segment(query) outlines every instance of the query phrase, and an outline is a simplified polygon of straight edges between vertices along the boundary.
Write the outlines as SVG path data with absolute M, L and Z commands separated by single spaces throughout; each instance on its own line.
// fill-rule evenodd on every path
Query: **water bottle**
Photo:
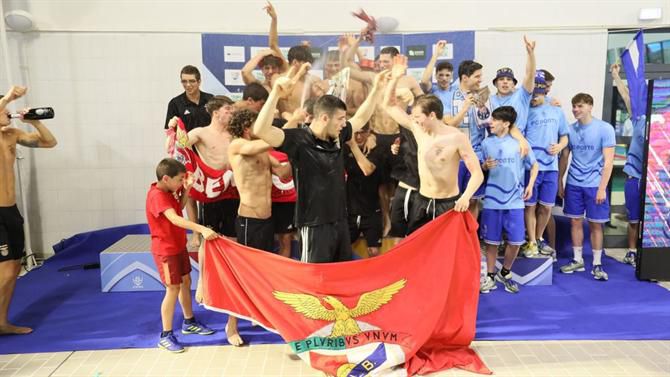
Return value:
M 31 108 L 28 112 L 23 115 L 17 113 L 9 115 L 12 118 L 22 118 L 28 120 L 37 120 L 50 119 L 54 118 L 55 114 L 54 109 L 50 107 L 40 107 L 38 108 Z

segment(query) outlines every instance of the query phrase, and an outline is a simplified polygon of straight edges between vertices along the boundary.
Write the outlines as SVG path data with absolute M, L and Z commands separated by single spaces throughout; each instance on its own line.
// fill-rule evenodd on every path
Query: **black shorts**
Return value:
M 272 206 L 272 217 L 274 224 L 274 234 L 282 234 L 293 233 L 296 229 L 294 225 L 295 202 L 280 202 L 274 203 L 273 201 Z
M 395 164 L 404 163 L 401 159 L 395 158 L 391 152 L 391 146 L 395 141 L 395 140 L 401 136 L 400 133 L 394 134 L 381 134 L 375 133 L 376 141 L 376 145 L 375 149 L 379 148 L 382 152 L 383 160 L 382 167 L 378 166 L 377 169 L 379 169 L 381 177 L 381 184 L 397 184 L 397 180 L 391 177 L 391 173 L 394 169 Z
M 24 221 L 16 205 L 9 207 L 0 207 L 0 262 L 3 262 L 11 260 L 20 260 L 25 254 L 25 241 L 23 227 L 23 223 Z
M 406 236 L 408 233 L 408 222 L 410 209 L 415 198 L 418 194 L 417 190 L 404 188 L 399 185 L 396 189 L 395 194 L 391 202 L 390 219 L 391 217 L 391 228 L 388 235 L 391 237 L 397 237 L 401 238 Z
M 425 197 L 418 192 L 410 208 L 410 212 L 408 222 L 408 234 L 410 234 L 418 229 L 422 226 L 439 216 L 454 208 L 456 202 L 460 196 L 460 195 L 454 197 L 441 199 L 434 199 Z
M 347 221 L 343 220 L 334 223 L 330 223 L 311 226 L 304 226 L 299 228 L 301 252 L 301 261 L 311 263 L 324 263 L 346 261 L 352 260 L 352 250 Z
M 249 218 L 241 216 L 237 216 L 235 226 L 236 230 L 237 242 L 244 245 L 261 250 L 272 252 L 274 251 L 274 226 L 272 218 L 264 219 Z
M 362 232 L 364 236 L 368 247 L 377 247 L 381 246 L 383 233 L 381 210 L 379 210 L 371 215 L 367 216 L 353 215 L 349 215 L 348 220 L 350 235 L 350 239 L 353 244 L 358 238 Z
M 240 202 L 239 199 L 224 199 L 224 200 L 203 204 L 203 214 L 201 224 L 210 228 L 218 233 L 228 237 L 236 237 L 236 223 L 235 221 Z

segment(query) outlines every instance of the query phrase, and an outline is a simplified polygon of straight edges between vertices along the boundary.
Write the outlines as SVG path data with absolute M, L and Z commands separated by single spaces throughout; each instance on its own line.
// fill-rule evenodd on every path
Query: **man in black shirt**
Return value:
M 188 132 L 197 127 L 207 126 L 211 121 L 210 116 L 205 109 L 205 105 L 214 95 L 200 91 L 201 76 L 199 71 L 195 66 L 188 65 L 182 68 L 180 75 L 182 85 L 186 91 L 175 97 L 169 102 L 167 112 L 165 124 L 165 129 L 168 129 L 168 123 L 172 118 L 176 116 L 182 119 Z
M 417 143 L 412 132 L 401 126 L 399 140 L 391 146 L 392 152 L 400 162 L 393 164 L 394 168 L 391 173 L 391 177 L 398 180 L 398 185 L 391 203 L 391 228 L 388 236 L 396 238 L 396 243 L 408 235 L 408 225 L 410 209 L 417 194 L 420 183 L 418 171 L 417 149 L 418 149 Z
M 345 168 L 347 177 L 346 185 L 348 220 L 351 240 L 354 244 L 362 232 L 366 240 L 368 255 L 371 257 L 379 254 L 383 234 L 382 217 L 379 193 L 379 188 L 382 176 L 376 166 L 380 166 L 386 158 L 381 148 L 375 146 L 362 152 L 370 135 L 370 127 L 366 125 L 347 142 L 344 149 Z
M 324 95 L 317 100 L 314 106 L 314 118 L 309 127 L 293 129 L 281 129 L 271 126 L 265 118 L 271 119 L 278 100 L 291 94 L 292 87 L 300 78 L 309 65 L 305 63 L 298 73 L 295 67 L 290 70 L 288 75 L 277 79 L 266 103 L 260 113 L 257 121 L 254 125 L 253 133 L 274 147 L 288 155 L 293 169 L 298 194 L 295 221 L 300 232 L 302 253 L 302 261 L 317 263 L 351 260 L 351 246 L 347 221 L 344 173 L 343 151 L 342 146 L 367 123 L 379 98 L 379 83 L 386 80 L 388 72 L 379 73 L 367 98 L 353 117 L 346 122 L 346 106 L 339 98 L 329 95 Z

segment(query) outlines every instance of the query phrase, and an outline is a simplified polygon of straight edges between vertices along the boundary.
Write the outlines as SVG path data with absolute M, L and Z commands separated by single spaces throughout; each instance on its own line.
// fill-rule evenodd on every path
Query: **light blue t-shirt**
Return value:
M 446 110 L 451 104 L 449 101 L 449 93 L 454 91 L 455 86 L 451 85 L 450 85 L 448 90 L 445 90 L 441 88 L 435 83 L 433 83 L 431 88 L 430 90 L 430 94 L 432 94 L 438 97 L 441 101 L 445 112 L 446 114 Z
M 632 177 L 640 179 L 642 171 L 642 161 L 644 154 L 645 131 L 646 125 L 646 116 L 641 116 L 633 121 L 633 132 L 627 156 L 625 165 L 623 169 L 624 173 Z
M 557 144 L 560 137 L 568 134 L 568 124 L 561 108 L 545 104 L 539 106 L 530 108 L 525 132 L 525 136 L 533 151 L 537 160 L 539 167 L 539 171 L 558 171 L 558 155 L 553 155 L 549 154 L 549 147 L 553 144 Z
M 481 148 L 481 143 L 484 139 L 486 135 L 486 131 L 490 123 L 491 119 L 490 100 L 485 107 L 478 109 L 475 105 L 471 106 L 459 127 L 461 131 L 469 135 L 471 145 L 480 160 L 482 159 Z M 458 86 L 453 86 L 454 90 L 446 93 L 446 103 L 444 110 L 444 115 L 456 116 L 460 111 L 464 103 L 465 97 Z
M 602 176 L 602 172 L 604 164 L 603 148 L 614 147 L 616 143 L 614 129 L 612 125 L 599 119 L 592 118 L 592 122 L 586 125 L 580 125 L 578 121 L 569 126 L 569 147 L 572 153 L 572 161 L 568 170 L 568 176 L 567 183 L 574 186 L 585 187 L 598 187 Z
M 490 100 L 492 107 L 492 111 L 502 106 L 512 106 L 517 113 L 517 118 L 514 124 L 523 133 L 526 126 L 531 101 L 532 97 L 532 93 L 528 92 L 522 85 L 511 94 L 503 97 L 498 94 L 491 96 Z
M 523 198 L 525 179 L 525 170 L 529 170 L 536 161 L 532 151 L 524 158 L 521 157 L 519 149 L 519 142 L 508 134 L 503 137 L 492 135 L 486 138 L 482 143 L 482 150 L 484 159 L 493 158 L 498 162 L 497 166 L 489 170 L 485 189 L 484 208 L 491 209 L 523 209 L 525 205 Z

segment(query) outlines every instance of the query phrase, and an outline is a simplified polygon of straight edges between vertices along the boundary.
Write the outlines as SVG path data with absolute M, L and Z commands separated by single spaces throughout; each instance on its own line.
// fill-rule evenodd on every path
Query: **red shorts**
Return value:
M 164 285 L 178 285 L 182 283 L 182 277 L 190 273 L 191 271 L 190 257 L 186 251 L 177 255 L 171 255 L 169 256 L 152 254 L 162 281 Z

